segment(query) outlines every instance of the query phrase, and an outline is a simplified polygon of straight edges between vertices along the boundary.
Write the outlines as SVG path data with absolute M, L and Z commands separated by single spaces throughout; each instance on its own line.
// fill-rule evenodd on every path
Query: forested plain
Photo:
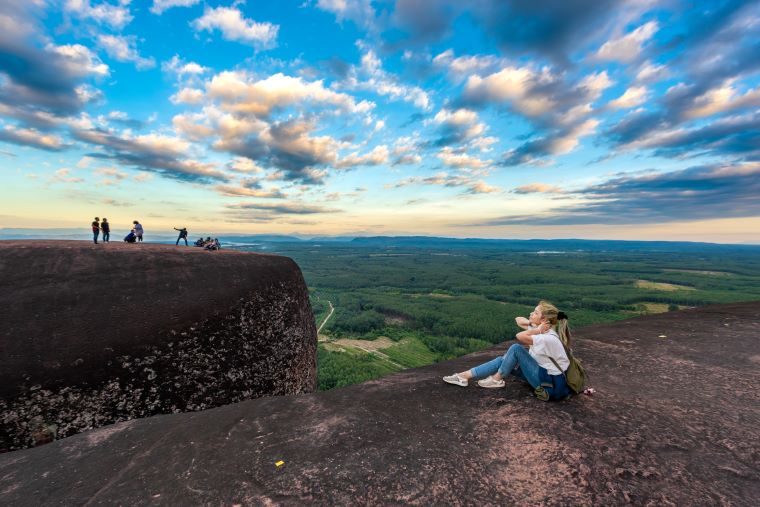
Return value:
M 236 248 L 274 253 L 291 257 L 299 264 L 309 289 L 311 303 L 317 327 L 327 320 L 319 333 L 318 358 L 319 389 L 325 390 L 373 379 L 405 368 L 421 366 L 463 355 L 512 339 L 518 330 L 513 318 L 527 315 L 540 299 L 549 300 L 570 315 L 571 326 L 575 328 L 643 315 L 711 304 L 760 299 L 760 247 L 706 247 L 635 243 L 613 246 L 593 242 L 573 244 L 570 250 L 555 249 L 568 244 L 548 242 L 539 249 L 527 243 L 521 246 L 471 242 L 444 244 L 373 242 L 294 241 L 290 242 L 257 242 Z

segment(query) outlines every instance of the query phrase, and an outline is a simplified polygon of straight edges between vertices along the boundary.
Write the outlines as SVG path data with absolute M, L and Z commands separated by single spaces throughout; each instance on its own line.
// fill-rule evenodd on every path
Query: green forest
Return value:
M 557 252 L 517 251 L 480 245 L 467 248 L 375 247 L 342 243 L 293 242 L 268 244 L 265 251 L 289 256 L 299 264 L 306 280 L 317 327 L 325 323 L 319 333 L 318 358 L 319 390 L 326 390 L 372 379 L 406 368 L 421 366 L 467 354 L 512 339 L 518 330 L 513 318 L 527 315 L 539 300 L 547 299 L 569 314 L 572 328 L 703 305 L 760 299 L 760 249 L 704 251 L 581 250 Z

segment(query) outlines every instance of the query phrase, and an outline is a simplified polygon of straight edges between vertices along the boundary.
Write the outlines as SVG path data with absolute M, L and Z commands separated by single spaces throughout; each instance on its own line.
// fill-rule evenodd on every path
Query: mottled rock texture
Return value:
M 36 448 L 0 455 L 0 503 L 11 505 L 448 505 L 722 505 L 755 506 L 760 495 L 760 407 L 759 376 L 760 302 L 681 311 L 578 330 L 576 353 L 584 359 L 596 394 L 548 404 L 535 400 L 527 387 L 512 378 L 502 390 L 444 385 L 440 376 L 472 366 L 502 352 L 506 345 L 432 366 L 402 372 L 380 380 L 323 393 L 252 400 L 201 412 L 166 415 L 116 424 Z
M 115 243 L 100 245 L 71 241 L 3 241 L 0 245 L 0 308 L 4 309 L 0 331 L 0 450 L 19 449 L 115 422 L 164 413 L 194 411 L 257 397 L 312 392 L 316 384 L 316 333 L 305 284 L 298 266 L 287 257 L 221 250 L 212 252 L 193 247 Z

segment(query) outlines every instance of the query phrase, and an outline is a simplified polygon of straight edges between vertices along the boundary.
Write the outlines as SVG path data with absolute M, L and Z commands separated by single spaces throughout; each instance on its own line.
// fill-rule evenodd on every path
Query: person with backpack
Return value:
M 134 230 L 132 230 L 124 237 L 124 242 L 131 243 L 135 243 L 137 238 L 134 232 Z
M 138 242 L 142 242 L 143 240 L 143 231 L 144 233 L 143 226 L 136 220 L 134 220 L 133 223 L 134 225 L 133 230 L 135 235 Z
M 91 225 L 92 232 L 93 234 L 93 238 L 94 244 L 98 244 L 98 238 L 100 231 L 100 225 L 99 218 L 95 217 Z
M 586 375 L 569 350 L 571 337 L 566 314 L 547 301 L 540 301 L 528 318 L 516 317 L 516 324 L 524 330 L 516 334 L 517 343 L 512 345 L 504 355 L 466 371 L 443 377 L 444 381 L 450 384 L 466 387 L 471 379 L 478 379 L 478 385 L 485 388 L 500 388 L 505 386 L 504 378 L 511 374 L 527 382 L 534 390 L 536 397 L 544 401 L 565 399 L 576 390 L 570 387 L 569 382 L 577 386 L 578 382 L 567 380 L 572 358 L 573 369 L 580 368 L 581 374 Z
M 178 244 L 180 240 L 184 240 L 184 241 L 187 247 L 188 243 L 187 239 L 188 233 L 187 229 L 184 227 L 180 229 L 174 228 L 174 230 L 179 231 L 179 235 L 175 245 L 179 245 Z
M 106 218 L 104 217 L 101 224 L 102 238 L 103 242 L 110 242 L 110 225 Z

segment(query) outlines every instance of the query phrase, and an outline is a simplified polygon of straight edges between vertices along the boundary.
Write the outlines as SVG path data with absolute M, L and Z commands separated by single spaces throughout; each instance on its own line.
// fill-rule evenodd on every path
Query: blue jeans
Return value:
M 96 245 L 98 242 L 99 231 L 93 231 L 93 240 Z
M 110 232 L 103 232 L 102 240 L 105 242 L 109 242 L 110 240 Z
M 497 372 L 504 378 L 511 374 L 529 383 L 534 389 L 542 385 L 549 394 L 550 399 L 561 399 L 567 396 L 570 392 L 563 375 L 550 375 L 547 370 L 540 366 L 524 347 L 519 344 L 513 344 L 503 356 L 497 357 L 490 361 L 475 367 L 470 370 L 474 378 L 484 378 Z
M 188 243 L 186 237 L 180 236 L 179 236 L 175 244 L 176 245 L 178 245 L 180 240 L 184 240 L 184 241 L 187 247 L 188 245 Z

